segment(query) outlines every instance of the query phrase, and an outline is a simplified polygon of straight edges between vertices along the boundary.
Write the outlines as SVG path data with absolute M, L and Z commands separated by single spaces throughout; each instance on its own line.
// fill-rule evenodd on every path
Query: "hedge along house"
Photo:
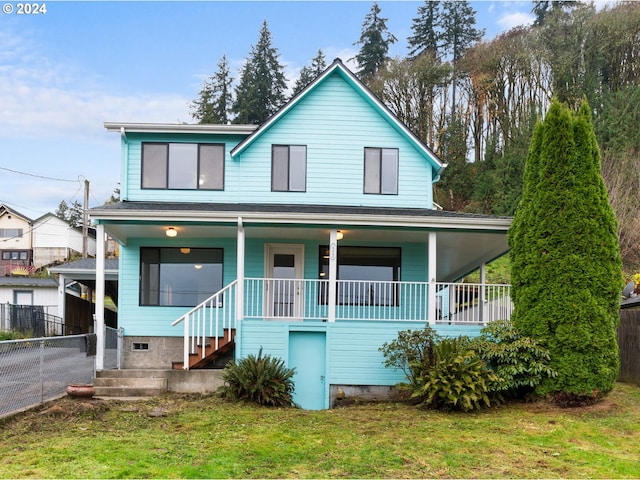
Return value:
M 306 409 L 328 408 L 337 387 L 390 387 L 403 379 L 401 372 L 384 368 L 380 345 L 397 337 L 397 331 L 431 325 L 444 335 L 477 334 L 485 322 L 510 315 L 508 286 L 480 285 L 452 283 L 508 251 L 506 235 L 511 219 L 440 211 L 433 209 L 432 187 L 446 166 L 363 85 L 338 59 L 310 85 L 261 126 L 231 125 L 186 125 L 105 123 L 107 129 L 121 134 L 122 150 L 121 202 L 91 209 L 100 239 L 105 231 L 120 243 L 119 298 L 119 324 L 124 330 L 124 368 L 208 368 L 226 354 L 238 359 L 260 351 L 281 358 L 295 370 L 296 402 Z M 97 296 L 103 295 L 102 254 L 98 251 Z M 98 327 L 102 308 L 96 306 Z

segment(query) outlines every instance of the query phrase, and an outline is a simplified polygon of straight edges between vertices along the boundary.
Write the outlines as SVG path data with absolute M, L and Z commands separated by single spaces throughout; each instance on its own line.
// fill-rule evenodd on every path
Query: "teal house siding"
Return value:
M 243 198 L 248 202 L 264 202 L 267 197 L 269 203 L 356 205 L 432 208 L 432 167 L 420 152 L 392 128 L 384 117 L 377 113 L 371 114 L 372 108 L 353 88 L 342 80 L 337 74 L 328 78 L 254 141 L 249 148 L 233 158 L 241 166 Z M 305 192 L 271 192 L 271 145 L 305 145 L 307 149 L 307 179 Z M 364 147 L 391 148 L 398 149 L 399 163 L 398 195 L 364 195 Z
M 257 354 L 262 347 L 263 353 L 280 357 L 288 364 L 288 338 L 291 331 L 308 331 L 325 332 L 327 336 L 327 380 L 329 385 L 390 386 L 407 380 L 401 370 L 384 367 L 384 357 L 380 350 L 383 345 L 396 339 L 399 331 L 421 329 L 425 327 L 425 322 L 365 322 L 357 321 L 333 323 L 334 324 L 315 322 L 309 324 L 278 322 L 244 321 L 242 325 L 242 339 L 237 346 L 237 354 L 240 358 L 250 354 Z M 440 336 L 447 337 L 455 337 L 465 335 L 472 337 L 480 334 L 480 327 L 442 325 L 433 327 Z M 312 363 L 322 360 L 310 357 L 306 360 Z
M 230 151 L 245 137 L 237 135 L 214 135 L 162 133 L 163 134 L 135 133 L 128 133 L 126 140 L 126 162 L 125 166 L 126 184 L 126 190 L 121 192 L 121 199 L 131 201 L 151 201 L 164 202 L 168 201 L 183 202 L 240 202 L 240 193 L 242 173 L 238 162 L 233 162 L 230 156 Z M 225 178 L 223 191 L 213 190 L 177 190 L 155 189 L 142 189 L 142 142 L 175 143 L 212 143 L 225 145 Z
M 125 330 L 125 335 L 138 336 L 183 336 L 183 326 L 170 326 L 173 322 L 192 307 L 140 306 L 139 290 L 140 276 L 140 247 L 167 247 L 176 245 L 167 240 L 137 238 L 128 245 L 121 248 L 119 274 L 119 281 L 121 285 L 128 285 L 130 288 L 120 289 L 118 302 L 119 324 Z M 224 248 L 223 281 L 225 285 L 236 279 L 236 268 L 237 264 L 235 239 L 193 239 L 180 244 L 181 246 L 195 248 L 199 247 Z

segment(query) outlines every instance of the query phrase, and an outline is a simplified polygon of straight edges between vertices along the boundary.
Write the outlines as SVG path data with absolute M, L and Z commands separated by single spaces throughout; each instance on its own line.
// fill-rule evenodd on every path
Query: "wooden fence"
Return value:
M 620 309 L 620 324 L 618 328 L 618 343 L 620 351 L 620 369 L 619 380 L 623 382 L 632 383 L 640 385 L 640 309 L 637 308 L 633 309 Z

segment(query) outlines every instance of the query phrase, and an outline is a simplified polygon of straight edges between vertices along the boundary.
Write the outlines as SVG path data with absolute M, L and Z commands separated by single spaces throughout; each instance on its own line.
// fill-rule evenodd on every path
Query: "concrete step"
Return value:
M 154 375 L 153 371 L 125 370 L 114 370 L 110 371 L 102 371 L 96 372 L 96 378 L 94 382 L 95 395 L 99 397 L 130 397 L 153 396 L 159 395 L 167 391 L 167 378 L 158 373 Z

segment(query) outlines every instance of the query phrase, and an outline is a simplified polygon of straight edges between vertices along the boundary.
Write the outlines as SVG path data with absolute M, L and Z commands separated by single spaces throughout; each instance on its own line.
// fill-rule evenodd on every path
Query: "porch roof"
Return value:
M 338 229 L 345 233 L 345 243 L 372 242 L 426 242 L 428 231 L 437 231 L 437 281 L 454 281 L 472 271 L 481 264 L 495 259 L 508 251 L 506 234 L 511 222 L 511 217 L 503 217 L 415 208 L 397 208 L 354 206 L 269 204 L 237 204 L 137 202 L 123 202 L 91 209 L 90 214 L 95 222 L 104 224 L 106 232 L 125 246 L 131 237 L 165 238 L 165 231 L 170 225 L 179 231 L 178 239 L 215 238 L 234 236 L 239 222 L 243 224 L 247 238 L 281 239 L 286 241 L 313 240 L 328 242 L 330 229 Z

